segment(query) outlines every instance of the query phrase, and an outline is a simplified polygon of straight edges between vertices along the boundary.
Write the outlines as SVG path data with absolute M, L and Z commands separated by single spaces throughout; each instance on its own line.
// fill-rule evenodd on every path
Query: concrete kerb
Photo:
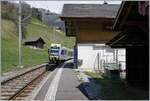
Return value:
M 49 78 L 53 73 L 54 72 L 50 73 L 49 73 L 47 77 L 42 80 L 34 89 L 30 94 L 30 95 L 25 98 L 25 100 L 32 100 L 33 101 L 43 86 L 47 81 Z

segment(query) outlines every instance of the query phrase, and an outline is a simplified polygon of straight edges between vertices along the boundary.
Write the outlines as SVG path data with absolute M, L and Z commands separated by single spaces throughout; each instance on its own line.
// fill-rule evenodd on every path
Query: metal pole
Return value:
M 116 49 L 116 65 L 118 65 L 118 49 Z
M 53 41 L 55 44 L 55 27 L 53 25 Z
M 115 63 L 115 49 L 113 49 L 113 60 Z
M 1 62 L 2 64 L 1 60 L 1 58 L 2 60 L 1 55 L 2 57 L 1 52 L 2 54 L 1 47 L 2 49 L 1 44 L 1 40 L 2 38 L 1 37 L 2 33 L 1 35 L 2 31 L 2 27 L 1 29 L 2 24 L 0 23 L 0 68 L 3 68 L 2 67 Z M 0 13 L 1 11 L 1 1 L 0 3 Z M 0 22 L 2 21 L 1 18 L 1 12 L 0 15 Z M 1 74 L 1 69 L 0 70 L 0 76 Z
M 99 53 L 97 54 L 98 56 L 98 71 L 100 66 L 99 59 Z
M 23 65 L 22 64 L 22 52 L 21 47 L 22 41 L 22 37 L 21 24 L 21 0 L 19 0 L 19 66 Z

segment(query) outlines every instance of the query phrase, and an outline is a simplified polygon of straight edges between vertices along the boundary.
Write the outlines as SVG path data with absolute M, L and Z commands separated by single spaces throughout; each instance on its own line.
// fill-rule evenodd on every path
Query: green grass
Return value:
M 23 46 L 23 55 L 22 53 L 23 57 L 23 60 L 22 60 L 25 66 L 26 66 L 30 65 L 28 66 L 33 65 L 40 64 L 48 61 L 48 59 L 47 50 L 42 49 L 40 50 L 36 50 L 36 51 L 33 49 L 31 49 L 27 47 Z
M 65 33 L 61 32 L 60 33 L 58 32 L 55 33 L 55 39 L 54 41 L 53 38 L 53 33 L 52 28 L 45 25 L 40 21 L 34 18 L 32 18 L 31 22 L 27 27 L 26 39 L 23 39 L 22 42 L 23 42 L 29 38 L 32 37 L 42 37 L 46 43 L 44 47 L 44 49 L 32 49 L 26 46 L 22 46 L 22 64 L 26 67 L 28 67 L 34 65 L 43 63 L 48 61 L 48 57 L 47 52 L 49 45 L 55 41 L 56 43 L 60 43 L 66 46 L 66 47 L 70 47 L 70 48 L 74 46 L 75 39 L 73 38 L 69 38 L 65 36 Z M 14 69 L 17 69 L 18 63 L 18 43 L 17 26 L 10 20 L 2 19 L 2 41 L 1 39 L 2 47 L 2 72 L 6 72 L 10 71 Z
M 17 35 L 16 31 L 17 32 L 16 26 L 12 21 L 8 20 L 2 20 L 2 41 L 1 39 L 2 47 L 1 45 L 2 49 L 2 72 L 4 71 L 8 71 L 17 66 L 18 62 L 17 64 L 18 58 L 18 50 L 17 46 L 18 48 L 18 43 L 16 33 Z
M 45 25 L 43 24 L 45 23 L 43 23 L 39 20 L 33 17 L 31 18 L 32 20 L 30 21 L 35 22 L 41 24 Z
M 142 100 L 146 99 L 148 94 L 139 94 L 131 92 L 128 89 L 127 91 L 127 87 L 123 81 L 119 80 L 112 80 L 106 77 L 104 77 L 99 74 L 91 72 L 86 72 L 84 73 L 92 77 L 93 79 L 94 77 L 94 80 L 102 86 L 102 89 L 101 89 L 99 97 L 104 100 L 135 100 L 139 99 L 139 100 L 141 99 Z

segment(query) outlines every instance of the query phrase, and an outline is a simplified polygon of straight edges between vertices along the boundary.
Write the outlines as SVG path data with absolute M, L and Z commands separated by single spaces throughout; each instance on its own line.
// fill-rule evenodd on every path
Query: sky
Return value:
M 54 12 L 60 14 L 61 14 L 63 6 L 63 4 L 102 4 L 105 2 L 101 0 L 99 0 L 95 1 L 97 0 L 89 1 L 91 0 L 87 1 L 88 0 L 84 1 L 79 0 L 77 1 L 73 1 L 69 0 L 61 1 L 60 0 L 56 1 L 44 1 L 40 0 L 42 1 L 38 1 L 32 0 L 34 1 L 24 1 L 27 3 L 31 5 L 31 7 L 42 8 L 49 10 L 52 12 Z M 121 1 L 114 1 L 110 0 L 112 1 L 105 1 L 109 4 L 121 4 Z

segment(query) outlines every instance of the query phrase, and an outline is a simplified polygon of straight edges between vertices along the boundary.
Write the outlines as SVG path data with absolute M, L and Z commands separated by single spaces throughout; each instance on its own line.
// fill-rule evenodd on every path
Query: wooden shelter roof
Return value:
M 67 18 L 115 18 L 118 10 L 120 6 L 121 5 L 113 4 L 64 4 L 64 5 L 61 17 L 62 19 Z
M 149 1 L 124 1 L 121 4 L 120 9 L 119 9 L 116 17 L 115 20 L 113 27 L 114 30 L 124 30 L 122 29 L 128 27 L 133 26 L 139 26 L 139 27 L 143 26 L 147 26 L 148 22 L 149 10 L 148 12 L 149 6 Z M 141 7 L 140 9 L 140 4 L 143 2 L 143 3 L 145 2 L 145 8 Z M 143 13 L 147 13 L 144 15 L 140 14 L 140 10 L 141 8 L 143 12 Z
M 117 32 L 112 32 L 112 26 L 115 18 L 117 14 L 118 10 L 120 6 L 119 4 L 65 4 L 63 8 L 63 9 L 62 13 L 60 17 L 63 21 L 64 19 L 65 25 L 66 35 L 68 36 L 72 36 L 77 37 L 78 43 L 103 43 L 108 41 L 117 34 L 115 33 Z
M 123 48 L 131 46 L 142 46 L 147 45 L 149 38 L 149 30 L 148 25 L 149 27 L 148 20 L 149 15 L 148 10 L 148 8 L 149 6 L 147 1 L 123 1 L 119 10 L 113 26 L 113 29 L 117 31 L 119 30 L 122 32 L 116 36 L 110 41 L 107 44 L 111 46 L 111 47 L 118 48 Z M 140 7 L 141 3 L 144 4 L 145 2 L 145 6 L 143 9 L 142 7 L 143 15 L 142 12 L 138 12 L 140 11 Z

